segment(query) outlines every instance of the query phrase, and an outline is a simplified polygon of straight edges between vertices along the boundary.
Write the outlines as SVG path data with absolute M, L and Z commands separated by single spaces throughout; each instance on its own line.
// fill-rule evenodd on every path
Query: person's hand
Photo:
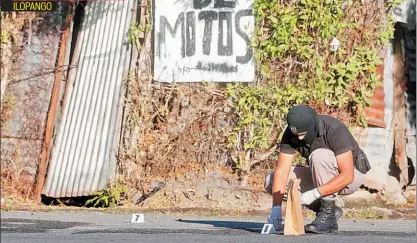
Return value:
M 301 194 L 301 204 L 305 206 L 305 205 L 309 205 L 313 202 L 321 197 L 321 195 L 317 188 L 314 189 L 306 192 L 305 192 Z
M 285 229 L 282 223 L 283 222 L 282 217 L 281 206 L 273 206 L 270 214 L 268 217 L 268 223 L 274 225 L 276 231 Z

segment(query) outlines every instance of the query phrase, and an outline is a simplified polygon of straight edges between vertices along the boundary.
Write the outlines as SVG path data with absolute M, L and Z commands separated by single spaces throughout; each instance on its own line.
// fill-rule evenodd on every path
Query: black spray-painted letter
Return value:
M 235 23 L 236 33 L 244 39 L 246 43 L 247 47 L 247 51 L 245 55 L 243 56 L 237 56 L 236 58 L 236 62 L 243 64 L 248 63 L 251 58 L 253 54 L 253 51 L 251 47 L 250 49 L 250 42 L 249 37 L 245 32 L 241 30 L 240 25 L 240 19 L 243 17 L 248 16 L 252 16 L 252 10 L 248 9 L 246 10 L 241 10 L 236 13 L 235 19 Z
M 232 13 L 230 12 L 219 12 L 219 27 L 218 48 L 218 55 L 223 56 L 229 56 L 233 54 L 232 30 Z M 223 42 L 224 28 L 224 20 L 226 20 L 227 24 L 227 42 L 226 47 Z
M 180 13 L 178 17 L 173 30 L 167 19 L 165 16 L 160 16 L 160 20 L 159 41 L 159 50 L 161 49 L 162 45 L 165 45 L 166 39 L 166 30 L 167 28 L 171 35 L 175 38 L 178 31 L 179 26 L 181 25 L 181 53 L 182 57 L 185 57 L 185 44 L 184 31 L 185 27 L 184 22 L 184 13 Z
M 222 0 L 215 0 L 214 7 L 215 8 L 234 8 L 236 7 L 236 3 L 235 0 L 230 1 Z
M 211 0 L 193 0 L 193 8 L 196 9 L 201 9 L 208 6 L 211 2 Z
M 211 43 L 212 39 L 212 30 L 213 20 L 216 20 L 218 16 L 216 11 L 203 11 L 199 13 L 198 19 L 201 20 L 203 19 L 205 22 L 204 30 L 203 43 L 203 54 L 208 55 L 210 54 Z
M 194 11 L 190 12 L 187 12 L 186 31 L 186 56 L 193 56 L 195 53 L 196 40 L 195 25 L 195 16 Z

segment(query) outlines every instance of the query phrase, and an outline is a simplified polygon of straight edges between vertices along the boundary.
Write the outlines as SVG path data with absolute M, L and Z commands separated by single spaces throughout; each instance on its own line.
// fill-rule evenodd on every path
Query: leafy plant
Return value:
M 134 44 L 137 49 L 137 50 L 141 51 L 142 47 L 142 45 L 140 39 L 142 35 L 142 37 L 151 30 L 152 26 L 152 18 L 150 14 L 151 12 L 148 8 L 148 13 L 150 13 L 146 15 L 146 23 L 132 24 L 130 26 L 127 35 L 129 44 Z M 150 6 L 147 7 L 150 8 Z
M 256 26 L 252 47 L 256 49 L 255 56 L 260 75 L 258 82 L 253 85 L 231 84 L 227 85 L 226 94 L 234 112 L 234 127 L 229 137 L 229 147 L 232 151 L 232 157 L 240 171 L 245 174 L 254 163 L 258 163 L 257 155 L 272 151 L 285 126 L 285 116 L 291 106 L 304 103 L 322 109 L 349 113 L 357 125 L 367 126 L 363 110 L 369 106 L 376 87 L 381 84 L 376 69 L 382 63 L 379 53 L 393 36 L 395 21 L 388 10 L 396 6 L 401 0 L 388 1 L 384 6 L 376 1 L 367 1 L 367 8 L 363 7 L 362 1 L 328 0 L 272 1 L 266 0 L 254 0 L 254 8 Z M 334 38 L 340 42 L 336 50 L 332 50 L 330 44 Z
M 122 195 L 126 193 L 128 189 L 127 186 L 119 181 L 118 181 L 113 184 L 109 184 L 109 186 L 101 191 L 97 192 L 98 193 L 93 194 L 94 197 L 86 201 L 85 206 L 102 207 L 110 207 L 117 206 L 121 199 Z
M 296 87 L 291 84 L 287 84 L 282 90 L 273 85 L 255 86 L 246 86 L 239 83 L 234 84 L 228 84 L 226 91 L 230 101 L 233 105 L 233 109 L 235 116 L 235 126 L 231 136 L 229 136 L 229 144 L 233 151 L 232 158 L 240 172 L 245 175 L 249 172 L 251 167 L 269 155 L 274 153 L 276 148 L 270 140 L 270 134 L 274 134 L 274 130 L 282 131 L 285 126 L 284 119 L 289 107 L 295 104 L 301 103 L 309 98 L 307 91 L 297 91 Z
M 146 29 L 147 29 L 146 26 L 142 26 L 134 24 L 131 24 L 127 34 L 128 36 L 128 43 L 131 44 L 135 45 L 136 48 L 140 51 L 142 47 L 140 40 L 140 35 L 145 33 Z

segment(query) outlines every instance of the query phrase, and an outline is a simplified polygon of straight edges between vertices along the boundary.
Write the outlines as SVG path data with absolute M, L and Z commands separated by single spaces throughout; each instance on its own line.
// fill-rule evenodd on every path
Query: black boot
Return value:
M 316 218 L 317 216 L 317 214 L 320 210 L 320 208 L 322 200 L 318 199 L 319 200 L 315 200 L 312 204 L 305 206 L 307 208 L 311 210 L 316 213 Z M 339 220 L 342 215 L 343 217 L 343 211 L 341 207 L 335 206 L 335 213 L 336 221 L 338 221 Z
M 332 233 L 337 231 L 338 227 L 336 218 L 335 213 L 335 208 L 336 208 L 334 200 L 324 200 L 320 199 L 321 203 L 320 204 L 319 212 L 317 214 L 316 218 L 312 223 L 305 226 L 305 230 L 306 232 L 317 233 L 321 234 L 322 233 Z

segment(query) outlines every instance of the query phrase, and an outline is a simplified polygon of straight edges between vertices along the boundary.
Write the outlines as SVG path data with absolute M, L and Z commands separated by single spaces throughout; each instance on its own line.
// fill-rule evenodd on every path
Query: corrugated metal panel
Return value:
M 116 167 L 110 163 L 115 163 L 114 154 L 112 150 L 120 100 L 120 93 L 124 75 L 129 63 L 131 50 L 129 45 L 126 45 L 126 37 L 132 16 L 132 11 L 134 4 L 134 0 L 125 0 L 121 1 L 97 1 L 87 2 L 83 21 L 77 41 L 78 46 L 73 57 L 79 56 L 76 61 L 77 68 L 69 74 L 69 82 L 74 84 L 69 86 L 65 99 L 62 116 L 53 150 L 43 194 L 50 197 L 60 197 L 83 196 L 95 191 L 102 190 L 105 186 L 110 174 L 115 173 L 109 169 Z
M 371 100 L 371 105 L 365 109 L 366 119 L 367 123 L 378 127 L 385 127 L 386 125 L 384 121 L 385 115 L 385 104 L 384 100 L 385 96 L 384 92 L 384 88 L 383 86 L 379 86 L 377 87 L 376 88 L 375 93 Z M 376 71 L 378 75 L 380 75 L 382 82 L 384 75 L 384 65 L 380 65 L 377 69 Z

